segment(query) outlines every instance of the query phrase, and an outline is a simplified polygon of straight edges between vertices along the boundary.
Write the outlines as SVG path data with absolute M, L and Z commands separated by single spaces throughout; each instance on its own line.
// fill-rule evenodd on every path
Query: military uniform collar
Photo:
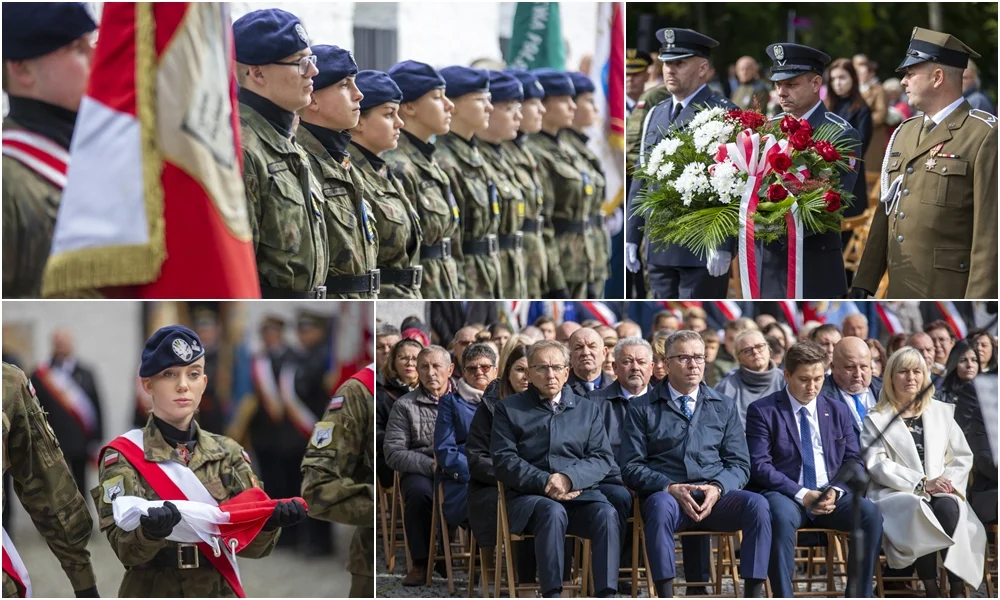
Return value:
M 346 154 L 340 158 L 333 157 L 323 143 L 315 136 L 310 128 L 302 127 L 299 131 L 299 142 L 304 150 L 309 153 L 319 167 L 319 173 L 315 173 L 321 180 L 332 179 L 347 183 L 353 183 L 350 171 L 350 155 Z
M 404 129 L 400 129 L 404 135 L 398 140 L 402 143 L 404 137 L 411 142 L 414 147 L 429 161 L 431 161 L 436 148 L 433 143 L 425 142 Z
M 461 161 L 471 167 L 479 167 L 483 165 L 483 159 L 474 137 L 469 141 L 454 133 L 450 132 L 440 138 L 438 141 L 454 154 L 455 158 Z
M 971 107 L 963 97 L 956 108 L 949 113 L 946 113 L 942 121 L 928 134 L 924 134 L 921 138 L 915 149 L 915 155 L 918 156 L 929 151 L 936 146 L 947 142 L 953 138 L 952 131 L 960 129 L 968 118 Z M 924 121 L 920 120 L 921 127 Z
M 700 87 L 696 89 L 693 93 L 683 99 L 679 99 L 672 95 L 671 94 L 671 98 L 673 103 L 671 109 L 673 109 L 673 105 L 680 104 L 684 108 L 688 107 L 703 90 L 707 90 L 708 88 L 707 84 L 703 83 Z
M 39 100 L 9 95 L 9 114 L 4 124 L 20 128 L 39 134 L 53 141 L 68 150 L 73 132 L 77 113 Z
M 295 116 L 293 112 L 287 111 L 279 107 L 271 101 L 245 88 L 241 88 L 238 93 L 239 102 L 252 108 L 282 136 L 288 138 L 293 135 L 292 128 Z
M 334 160 L 342 160 L 348 155 L 347 148 L 351 140 L 350 132 L 346 131 L 337 131 L 318 125 L 302 121 L 300 127 L 309 131 L 319 141 Z
M 938 126 L 954 112 L 955 112 L 962 103 L 966 101 L 965 96 L 960 96 L 957 99 L 933 115 L 932 116 L 924 115 L 924 123 L 928 119 L 933 120 Z
M 357 143 L 352 141 L 349 146 L 349 150 L 356 163 L 368 163 L 376 172 L 380 172 L 386 166 L 386 162 L 380 157 Z
M 805 120 L 808 122 L 811 117 L 823 106 L 823 101 L 819 100 L 810 110 L 803 114 L 800 120 Z M 824 108 L 819 114 L 818 116 L 822 116 L 822 114 L 826 112 Z
M 371 153 L 366 149 L 353 142 L 347 147 L 354 167 L 366 175 L 366 183 L 377 190 L 384 192 L 391 192 L 396 191 L 392 184 L 395 177 L 385 161 Z
M 241 102 L 239 109 L 241 121 L 249 126 L 262 142 L 271 148 L 275 153 L 283 155 L 295 155 L 299 154 L 291 138 L 285 136 L 280 132 L 261 114 L 252 106 Z
M 173 460 L 186 465 L 193 470 L 205 463 L 224 458 L 226 453 L 211 435 L 201 429 L 196 422 L 192 420 L 192 426 L 195 430 L 194 437 L 197 443 L 190 455 L 190 460 L 186 463 L 180 456 L 176 448 L 165 440 L 162 433 L 155 424 L 151 414 L 143 431 L 143 438 L 144 456 L 147 461 L 154 462 L 164 462 Z

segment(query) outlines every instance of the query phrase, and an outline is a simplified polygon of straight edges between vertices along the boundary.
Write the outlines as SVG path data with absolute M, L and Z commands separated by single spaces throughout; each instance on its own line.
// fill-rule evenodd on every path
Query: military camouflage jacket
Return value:
M 534 157 L 525 146 L 527 140 L 523 138 L 516 141 L 504 142 L 502 146 L 510 160 L 517 183 L 525 200 L 525 219 L 536 221 L 542 217 L 544 205 L 544 195 L 538 173 L 539 169 Z M 547 276 L 547 259 L 542 232 L 526 232 L 524 234 L 524 253 L 526 288 L 524 298 L 541 298 L 543 294 L 549 290 Z
M 404 192 L 397 178 L 391 174 L 386 164 L 380 165 L 378 171 L 357 146 L 350 144 L 349 149 L 354 171 L 357 172 L 365 187 L 365 194 L 370 200 L 379 242 L 377 265 L 379 269 L 405 269 L 420 265 L 420 247 L 423 237 L 419 217 Z M 379 296 L 383 299 L 421 299 L 420 287 L 415 288 L 383 282 Z
M 287 139 L 250 106 L 240 103 L 241 137 L 245 190 L 261 286 L 307 293 L 324 284 L 330 264 L 328 252 L 329 246 L 319 183 L 310 171 L 307 155 L 294 141 Z
M 105 532 L 112 548 L 127 570 L 118 593 L 120 597 L 235 597 L 235 593 L 221 573 L 213 567 L 184 570 L 168 567 L 138 567 L 151 561 L 162 549 L 179 547 L 177 542 L 146 537 L 141 527 L 129 532 L 123 530 L 114 523 L 112 500 L 122 494 L 152 500 L 161 499 L 136 468 L 115 450 L 105 450 L 100 459 L 99 478 L 100 484 L 91 490 L 100 520 L 100 529 Z M 178 450 L 167 443 L 151 417 L 143 429 L 143 446 L 146 460 L 158 463 L 172 461 L 190 468 L 216 501 L 221 503 L 252 487 L 264 488 L 256 476 L 242 447 L 228 437 L 207 432 L 195 424 L 197 443 L 186 464 Z M 270 554 L 280 534 L 280 529 L 264 530 L 238 555 L 242 558 L 261 558 Z M 113 461 L 105 460 L 109 453 L 116 455 Z
M 350 379 L 338 388 L 321 421 L 316 424 L 302 463 L 303 482 L 302 495 L 310 507 L 310 517 L 357 526 L 351 545 L 347 569 L 353 574 L 374 577 L 374 433 L 373 423 L 374 399 L 363 383 L 355 379 Z
M 502 145 L 482 142 L 478 144 L 482 156 L 489 168 L 496 188 L 500 211 L 499 236 L 509 240 L 511 236 L 522 237 L 521 231 L 525 217 L 527 200 L 536 201 L 533 195 L 526 197 L 521 188 L 512 162 L 512 158 Z M 525 266 L 523 249 L 515 248 L 501 248 L 499 257 L 501 269 L 501 288 L 505 298 L 527 298 L 525 282 Z
M 97 585 L 87 546 L 93 526 L 92 517 L 64 459 L 58 443 L 27 378 L 21 370 L 4 362 L 2 366 L 3 382 L 2 395 L 3 417 L 2 427 L 3 475 L 11 475 L 15 493 L 65 572 L 74 590 L 85 590 Z M 15 597 L 19 594 L 14 579 L 3 573 L 3 597 Z M 30 574 L 41 579 L 45 572 L 30 572 L 31 566 L 26 564 Z
M 606 194 L 606 182 L 601 161 L 587 145 L 585 137 L 575 131 L 567 131 L 561 135 L 572 149 L 584 159 L 583 164 L 593 187 L 593 197 L 591 213 L 595 252 L 596 256 L 592 281 L 598 284 L 602 292 L 604 281 L 610 277 L 609 263 L 610 259 L 610 239 L 604 225 L 604 217 L 602 207 Z

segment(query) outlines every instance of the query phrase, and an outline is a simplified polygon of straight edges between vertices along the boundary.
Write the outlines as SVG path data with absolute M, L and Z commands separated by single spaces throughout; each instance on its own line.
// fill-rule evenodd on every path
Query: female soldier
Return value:
M 165 485 L 180 488 L 184 494 L 194 491 L 221 503 L 248 489 L 261 486 L 252 470 L 246 452 L 230 438 L 202 430 L 193 419 L 208 381 L 204 372 L 205 349 L 197 335 L 186 327 L 175 325 L 162 328 L 150 337 L 143 350 L 139 373 L 143 390 L 152 397 L 152 413 L 145 427 L 123 436 L 102 451 L 99 474 L 101 484 L 91 491 L 100 516 L 100 527 L 127 571 L 118 592 L 120 597 L 237 597 L 238 576 L 228 569 L 225 573 L 215 563 L 228 565 L 227 558 L 200 551 L 204 546 L 166 540 L 182 518 L 177 506 L 168 501 L 161 507 L 150 508 L 136 529 L 127 532 L 116 524 L 113 512 L 113 500 L 119 496 L 134 496 L 148 500 L 160 500 L 163 495 L 172 495 Z M 270 554 L 279 535 L 278 529 L 300 522 L 306 515 L 305 506 L 292 500 L 281 500 L 255 539 L 239 553 L 245 558 L 260 558 Z M 125 438 L 145 459 L 129 460 L 117 446 Z
M 568 75 L 572 78 L 576 94 L 574 101 L 577 107 L 574 114 L 573 123 L 564 136 L 570 147 L 583 158 L 582 165 L 592 183 L 593 191 L 589 220 L 592 231 L 595 253 L 592 276 L 586 298 L 603 298 L 605 282 L 609 278 L 610 240 L 608 233 L 604 226 L 604 216 L 602 210 L 602 203 L 605 196 L 606 181 L 600 160 L 587 145 L 588 138 L 584 131 L 596 122 L 598 113 L 594 98 L 595 85 L 584 73 L 572 72 Z
M 418 216 L 404 193 L 398 180 L 392 175 L 381 156 L 384 152 L 396 148 L 400 128 L 403 124 L 398 112 L 403 93 L 387 74 L 378 71 L 366 70 L 358 73 L 356 83 L 364 97 L 360 103 L 361 115 L 357 125 L 351 131 L 350 157 L 365 184 L 365 193 L 372 203 L 379 241 L 378 264 L 381 283 L 380 298 L 395 299 L 421 299 L 420 289 L 422 270 L 419 264 L 420 244 L 422 237 Z
M 498 71 L 489 71 L 489 89 L 494 110 L 490 115 L 488 128 L 475 134 L 481 154 L 490 168 L 500 205 L 499 246 L 499 257 L 503 298 L 527 298 L 525 283 L 522 227 L 525 215 L 526 198 L 518 183 L 511 157 L 501 144 L 516 139 L 521 118 L 522 86 L 519 80 L 511 74 Z
M 434 158 L 435 147 L 431 140 L 435 135 L 442 135 L 448 132 L 454 106 L 444 94 L 445 82 L 437 71 L 428 65 L 413 61 L 404 61 L 390 68 L 387 73 L 403 93 L 400 111 L 404 124 L 396 149 L 387 151 L 383 157 L 402 186 L 405 193 L 419 215 L 423 238 L 420 254 L 423 271 L 420 289 L 424 299 L 455 299 L 461 297 L 457 265 L 452 256 L 452 240 L 457 238 L 460 226 L 460 215 L 447 177 Z

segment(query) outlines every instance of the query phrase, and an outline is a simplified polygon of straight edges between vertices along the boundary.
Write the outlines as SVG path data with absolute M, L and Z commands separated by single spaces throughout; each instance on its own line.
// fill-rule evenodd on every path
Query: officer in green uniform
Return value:
M 584 131 L 596 123 L 598 114 L 594 98 L 595 87 L 592 81 L 584 73 L 570 72 L 576 94 L 574 101 L 577 107 L 574 116 L 573 125 L 562 135 L 569 145 L 583 160 L 584 169 L 591 183 L 591 203 L 590 224 L 594 241 L 595 257 L 592 276 L 587 289 L 587 298 L 599 298 L 603 296 L 606 281 L 610 276 L 610 267 L 611 241 L 604 222 L 603 203 L 606 191 L 606 182 L 601 161 L 587 145 L 589 138 Z
M 69 148 L 77 113 L 88 80 L 93 49 L 92 40 L 96 26 L 84 3 L 14 3 L 5 6 L 3 12 L 3 80 L 9 103 L 9 115 L 3 120 L 2 197 L 3 244 L 3 298 L 41 298 L 42 273 L 50 250 L 60 198 L 65 182 Z
M 924 113 L 901 124 L 894 132 L 883 160 L 881 182 L 882 201 L 876 208 L 864 254 L 853 282 L 852 297 L 865 298 L 877 291 L 884 273 L 888 273 L 887 298 L 951 298 L 984 299 L 997 297 L 998 238 L 997 233 L 997 117 L 973 108 L 962 95 L 962 74 L 970 58 L 979 58 L 977 53 L 950 34 L 915 27 L 906 57 L 897 70 L 905 72 L 903 83 L 912 105 Z
M 445 81 L 436 70 L 426 64 L 408 60 L 393 66 L 387 73 L 404 94 L 400 110 L 404 125 L 396 149 L 386 152 L 385 160 L 419 215 L 423 238 L 420 253 L 422 267 L 421 296 L 426 299 L 456 299 L 462 297 L 457 264 L 452 253 L 461 227 L 459 211 L 447 177 L 434 156 L 436 148 L 431 139 L 448 132 L 454 106 L 445 95 Z
M 586 298 L 588 282 L 593 281 L 594 265 L 596 260 L 593 231 L 590 218 L 593 212 L 594 184 L 587 172 L 586 161 L 575 152 L 561 133 L 563 129 L 572 127 L 576 107 L 573 98 L 576 94 L 571 77 L 567 73 L 550 69 L 533 70 L 545 90 L 545 113 L 541 132 L 530 138 L 530 147 L 540 166 L 540 175 L 546 200 L 546 248 L 549 260 L 550 294 L 564 288 L 569 298 Z
M 461 243 L 456 246 L 456 254 L 460 266 L 459 277 L 461 282 L 462 298 L 501 298 L 499 248 L 497 235 L 500 223 L 500 201 L 498 187 L 482 157 L 475 134 L 487 129 L 493 107 L 490 101 L 488 71 L 461 66 L 449 66 L 439 72 L 446 82 L 446 96 L 454 104 L 450 132 L 438 138 L 439 160 L 442 168 L 449 178 L 462 220 Z
M 98 597 L 95 576 L 87 546 L 94 524 L 84 498 L 80 493 L 28 379 L 20 369 L 4 362 L 2 366 L 2 387 L 3 425 L 2 432 L 3 476 L 11 475 L 15 493 L 68 577 L 77 597 Z M 3 597 L 19 597 L 25 593 L 5 571 L 3 575 Z M 30 571 L 30 565 L 24 565 L 37 580 L 53 575 Z
M 650 109 L 671 96 L 664 83 L 659 83 L 646 90 L 639 98 L 635 106 L 626 118 L 626 167 L 630 172 L 638 162 L 643 133 L 643 124 Z
M 358 73 L 356 83 L 364 97 L 361 103 L 361 117 L 356 127 L 351 130 L 351 142 L 349 150 L 354 168 L 364 183 L 366 197 L 370 198 L 379 241 L 379 249 L 377 261 L 381 279 L 380 299 L 422 299 L 420 288 L 423 270 L 419 263 L 422 234 L 419 218 L 398 180 L 391 172 L 382 157 L 383 153 L 396 148 L 402 121 L 399 115 L 399 106 L 403 96 L 397 85 L 382 71 L 365 70 Z
M 372 208 L 364 193 L 364 185 L 358 169 L 354 168 L 347 148 L 351 138 L 349 130 L 359 123 L 361 95 L 354 81 L 358 69 L 351 52 L 335 46 L 315 45 L 311 48 L 320 73 L 314 77 L 311 103 L 301 111 L 301 121 L 298 131 L 300 144 L 309 153 L 311 169 L 322 185 L 323 208 L 330 248 L 329 272 L 325 284 L 328 297 L 347 298 L 374 298 L 380 291 L 380 274 L 376 266 L 379 240 L 371 215 Z
M 222 503 L 252 487 L 262 487 L 252 470 L 248 456 L 241 446 L 229 438 L 202 430 L 193 419 L 207 384 L 207 377 L 204 373 L 204 347 L 197 335 L 185 326 L 171 325 L 160 329 L 151 336 L 143 348 L 139 373 L 143 390 L 152 397 L 152 414 L 141 432 L 144 457 L 147 462 L 174 464 L 191 471 L 216 501 Z M 120 495 L 156 500 L 161 499 L 148 480 L 117 450 L 107 447 L 101 454 L 99 465 L 99 485 L 90 490 L 100 517 L 100 527 L 126 571 L 118 593 L 119 597 L 237 597 L 234 590 L 219 570 L 193 545 L 166 540 L 182 517 L 175 504 L 168 501 L 161 507 L 150 508 L 136 529 L 127 532 L 115 523 L 112 501 Z M 305 506 L 292 500 L 281 500 L 255 539 L 238 554 L 245 558 L 261 558 L 270 554 L 280 533 L 279 529 L 302 520 L 306 513 Z
M 545 110 L 542 100 L 545 91 L 534 75 L 525 70 L 509 69 L 511 73 L 521 82 L 524 98 L 521 108 L 521 120 L 516 139 L 502 143 L 502 147 L 509 157 L 518 185 L 525 200 L 525 212 L 522 228 L 525 271 L 525 298 L 543 298 L 548 289 L 548 261 L 542 234 L 543 224 L 544 195 L 540 178 L 538 164 L 526 145 L 529 136 L 540 131 Z
M 518 181 L 512 158 L 502 144 L 516 139 L 521 119 L 521 105 L 523 101 L 523 90 L 521 82 L 513 75 L 499 71 L 489 71 L 489 86 L 493 111 L 490 115 L 488 128 L 476 134 L 481 155 L 490 169 L 500 205 L 499 246 L 499 256 L 503 298 L 528 298 L 526 290 L 522 227 L 524 222 L 527 202 L 536 200 L 534 190 L 526 197 Z
M 326 297 L 325 283 L 330 263 L 328 235 L 324 218 L 323 198 L 319 182 L 310 171 L 308 156 L 296 141 L 293 126 L 296 111 L 310 105 L 313 79 L 318 73 L 307 33 L 297 17 L 278 8 L 250 12 L 233 24 L 238 76 L 244 181 L 262 296 L 266 298 L 306 299 Z
M 351 543 L 348 569 L 352 574 L 350 597 L 374 598 L 374 441 L 373 422 L 374 402 L 373 393 L 359 378 L 350 378 L 336 390 L 321 421 L 316 424 L 302 464 L 303 480 L 302 495 L 309 505 L 312 517 L 357 526 Z M 374 386 L 374 373 L 372 369 L 370 380 Z

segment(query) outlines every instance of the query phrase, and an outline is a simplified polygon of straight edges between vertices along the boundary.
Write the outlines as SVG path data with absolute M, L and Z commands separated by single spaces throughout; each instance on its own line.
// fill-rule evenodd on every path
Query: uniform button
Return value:
M 910 195 L 909 194 L 909 190 L 908 189 L 904 189 L 903 191 L 903 195 L 906 196 Z
M 948 167 L 942 167 L 942 173 L 946 173 L 948 169 L 946 168 Z
M 899 219 L 904 219 L 905 217 L 905 213 L 901 212 L 899 214 Z
M 960 263 L 960 265 L 959 265 L 961 269 L 967 268 L 965 267 L 967 266 L 963 263 Z
M 907 169 L 907 173 L 910 174 L 911 174 L 915 171 L 914 170 L 912 167 L 908 167 Z
M 904 241 L 904 237 L 903 235 L 899 235 L 897 238 L 897 240 L 900 244 L 901 243 Z

